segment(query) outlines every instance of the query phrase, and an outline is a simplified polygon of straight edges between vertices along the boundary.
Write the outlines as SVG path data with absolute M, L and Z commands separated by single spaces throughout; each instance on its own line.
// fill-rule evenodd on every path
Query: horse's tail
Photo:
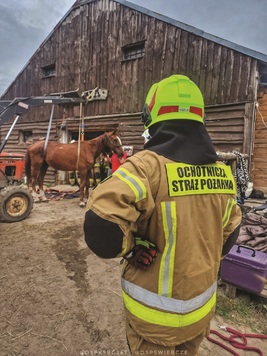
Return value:
M 27 183 L 28 189 L 31 182 L 31 159 L 29 151 L 29 148 L 28 148 L 25 155 L 25 173 L 27 181 Z
M 47 147 L 45 140 L 40 153 L 44 160 L 45 160 L 46 153 Z

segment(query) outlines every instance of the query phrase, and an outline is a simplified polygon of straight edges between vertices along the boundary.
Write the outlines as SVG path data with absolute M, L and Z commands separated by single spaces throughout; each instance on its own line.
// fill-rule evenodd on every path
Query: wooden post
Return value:
M 232 285 L 228 284 L 226 284 L 225 289 L 225 295 L 231 299 L 234 299 L 236 296 L 236 287 Z

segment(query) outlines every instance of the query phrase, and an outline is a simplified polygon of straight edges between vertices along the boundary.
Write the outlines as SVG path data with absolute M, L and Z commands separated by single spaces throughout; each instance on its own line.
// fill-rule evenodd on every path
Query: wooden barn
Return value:
M 106 100 L 96 100 L 89 102 L 80 111 L 80 106 L 56 106 L 49 139 L 67 142 L 77 138 L 81 125 L 81 117 L 84 117 L 85 138 L 89 139 L 119 126 L 121 133 L 123 144 L 133 146 L 135 153 L 143 148 L 142 127 L 140 120 L 140 114 L 148 90 L 153 83 L 172 74 L 184 74 L 190 77 L 201 89 L 205 99 L 206 125 L 217 150 L 225 152 L 236 150 L 248 156 L 250 177 L 255 187 L 267 193 L 267 161 L 265 157 L 267 150 L 267 56 L 239 45 L 206 33 L 198 29 L 154 12 L 124 0 L 77 0 L 41 45 L 2 96 L 1 100 L 11 100 L 15 98 L 45 95 L 75 91 L 80 94 L 97 87 L 106 89 L 108 93 Z M 27 115 L 22 116 L 15 127 L 5 148 L 9 152 L 25 152 L 28 144 L 46 136 L 51 107 L 45 106 L 31 109 Z M 0 127 L 0 141 L 4 139 L 10 127 L 12 119 Z M 55 181 L 55 173 L 50 169 L 47 179 L 50 183 Z

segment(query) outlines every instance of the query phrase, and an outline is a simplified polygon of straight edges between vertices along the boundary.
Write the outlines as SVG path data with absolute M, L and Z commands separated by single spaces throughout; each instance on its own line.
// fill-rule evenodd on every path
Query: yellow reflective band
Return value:
M 232 167 L 218 164 L 198 165 L 192 165 L 180 163 L 167 163 L 166 166 L 169 194 L 170 197 L 203 194 L 236 194 L 235 181 L 230 168 Z
M 135 196 L 135 202 L 139 202 L 141 200 L 146 198 L 147 194 L 147 192 L 145 186 L 140 179 L 132 174 L 127 170 L 123 168 L 120 168 L 114 172 L 112 176 L 117 176 L 117 177 L 128 185 L 132 190 Z
M 233 207 L 236 203 L 235 199 L 228 199 L 227 205 L 225 213 L 223 217 L 223 228 L 227 226 L 231 213 Z
M 162 202 L 161 205 L 162 218 L 163 222 L 163 227 L 165 239 L 165 246 L 161 261 L 159 273 L 158 294 L 168 297 L 172 297 L 173 279 L 174 264 L 176 241 L 176 202 Z
M 200 308 L 192 312 L 183 315 L 181 314 L 174 314 L 153 309 L 150 308 L 136 301 L 124 292 L 122 292 L 125 306 L 128 311 L 135 316 L 140 319 L 146 322 L 153 324 L 170 327 L 182 327 L 186 326 L 191 325 L 199 321 L 209 314 L 215 305 L 216 301 L 216 292 L 214 292 L 212 296 L 208 302 Z

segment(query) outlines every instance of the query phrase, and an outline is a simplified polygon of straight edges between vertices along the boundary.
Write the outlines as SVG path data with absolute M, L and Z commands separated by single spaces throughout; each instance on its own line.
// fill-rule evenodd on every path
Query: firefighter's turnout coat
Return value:
M 198 165 L 176 162 L 149 150 L 144 150 L 131 157 L 110 177 L 96 188 L 91 194 L 85 219 L 85 239 L 89 247 L 99 256 L 104 258 L 121 257 L 134 247 L 134 236 L 142 237 L 152 242 L 157 246 L 158 254 L 155 261 L 144 271 L 126 263 L 122 275 L 122 291 L 126 314 L 130 324 L 139 335 L 150 342 L 166 346 L 175 346 L 195 337 L 207 327 L 214 313 L 216 298 L 217 277 L 223 246 L 229 236 L 239 226 L 241 218 L 240 210 L 236 203 L 236 192 L 235 183 L 230 167 L 220 162 Z

